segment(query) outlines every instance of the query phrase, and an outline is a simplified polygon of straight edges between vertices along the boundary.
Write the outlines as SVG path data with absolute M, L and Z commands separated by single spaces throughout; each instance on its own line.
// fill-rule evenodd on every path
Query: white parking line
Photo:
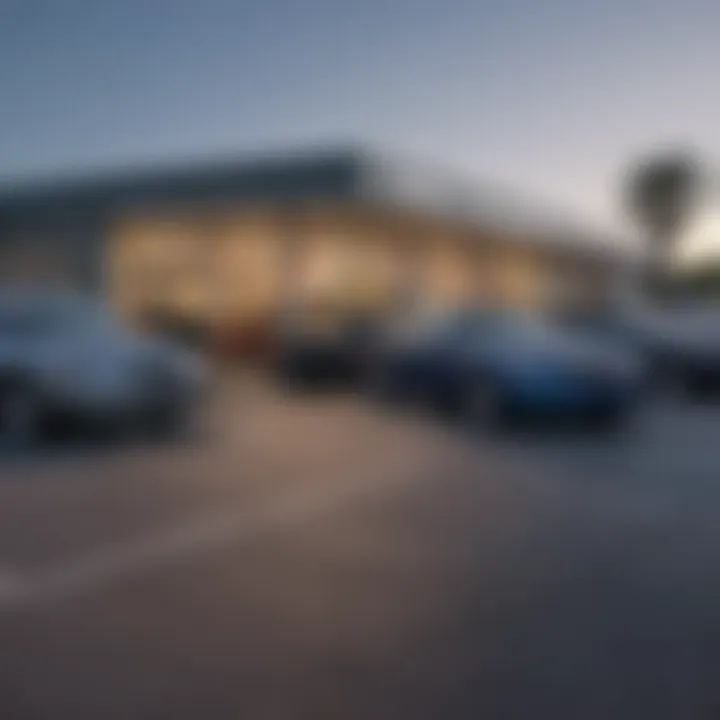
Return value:
M 89 593 L 171 564 L 181 562 L 197 554 L 253 540 L 292 524 L 304 522 L 372 497 L 381 495 L 414 481 L 423 462 L 415 458 L 411 464 L 405 460 L 395 472 L 386 466 L 374 477 L 362 476 L 351 479 L 346 475 L 338 480 L 338 484 L 313 492 L 304 491 L 301 496 L 285 496 L 274 504 L 251 513 L 243 512 L 219 513 L 175 527 L 153 535 L 104 546 L 90 553 L 61 562 L 46 569 L 28 569 L 22 572 L 14 570 L 0 571 L 0 610 L 15 610 Z

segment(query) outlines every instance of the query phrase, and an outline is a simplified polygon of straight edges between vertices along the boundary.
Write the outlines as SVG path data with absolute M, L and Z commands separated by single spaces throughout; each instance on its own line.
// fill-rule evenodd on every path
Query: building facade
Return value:
M 277 322 L 296 313 L 381 313 L 407 302 L 443 304 L 484 301 L 513 306 L 537 307 L 558 301 L 600 302 L 612 292 L 620 261 L 599 239 L 528 214 L 518 203 L 505 202 L 424 169 L 350 150 L 264 159 L 254 162 L 221 162 L 12 189 L 0 196 L 0 271 L 7 276 L 32 275 L 54 278 L 103 292 L 120 312 L 131 318 L 156 308 L 207 323 Z

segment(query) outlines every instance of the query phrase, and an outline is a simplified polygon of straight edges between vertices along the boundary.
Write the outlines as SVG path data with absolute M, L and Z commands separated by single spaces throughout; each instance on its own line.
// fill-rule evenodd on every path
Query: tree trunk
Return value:
M 662 304 L 668 300 L 671 291 L 672 269 L 672 258 L 674 247 L 674 238 L 670 232 L 657 232 L 648 240 L 647 247 L 645 269 L 643 281 L 643 291 L 648 299 L 655 304 Z

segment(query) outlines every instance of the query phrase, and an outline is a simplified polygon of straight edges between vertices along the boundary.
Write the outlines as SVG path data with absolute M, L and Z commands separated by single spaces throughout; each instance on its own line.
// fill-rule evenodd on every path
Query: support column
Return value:
M 296 327 L 303 314 L 304 307 L 302 287 L 303 243 L 303 214 L 297 203 L 288 202 L 279 206 L 277 212 L 278 262 L 278 296 L 277 301 L 278 329 L 283 333 Z
M 399 313 L 411 312 L 421 304 L 425 296 L 424 279 L 424 269 L 426 250 L 426 240 L 421 229 L 412 230 L 405 224 L 401 222 L 398 227 L 393 227 L 391 241 L 395 247 L 394 253 L 396 257 L 396 286 L 394 310 Z

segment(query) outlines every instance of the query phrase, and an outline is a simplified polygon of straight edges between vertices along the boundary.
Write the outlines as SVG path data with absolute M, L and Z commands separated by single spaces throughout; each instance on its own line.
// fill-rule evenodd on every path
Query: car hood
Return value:
M 576 369 L 615 374 L 634 375 L 641 371 L 640 357 L 635 353 L 626 349 L 606 343 L 592 340 L 559 337 L 544 341 L 534 340 L 508 344 L 499 349 L 499 355 L 502 362 L 511 364 L 516 363 L 538 366 L 542 365 L 567 370 Z

